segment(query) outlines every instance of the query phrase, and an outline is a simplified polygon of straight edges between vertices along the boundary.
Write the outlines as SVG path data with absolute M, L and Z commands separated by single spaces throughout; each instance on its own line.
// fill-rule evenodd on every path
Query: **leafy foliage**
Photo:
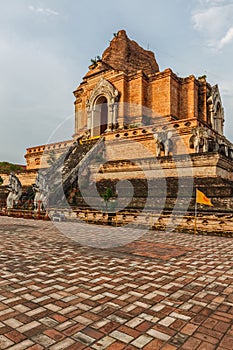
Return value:
M 21 169 L 23 168 L 19 165 L 17 165 L 7 162 L 0 162 L 0 172 L 3 173 L 10 174 L 11 172 L 15 172 L 23 170 Z
M 103 197 L 104 201 L 107 202 L 113 197 L 113 192 L 111 188 L 107 188 L 105 192 L 102 197 Z
M 101 57 L 99 56 L 97 56 L 93 59 L 91 59 L 91 64 L 94 65 L 95 68 L 97 66 L 97 62 L 101 61 Z

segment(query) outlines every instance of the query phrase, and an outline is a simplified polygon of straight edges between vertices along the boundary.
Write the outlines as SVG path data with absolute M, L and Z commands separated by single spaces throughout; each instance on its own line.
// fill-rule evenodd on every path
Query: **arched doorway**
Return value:
M 109 82 L 103 78 L 101 78 L 98 83 L 93 90 L 90 97 L 86 102 L 87 112 L 87 128 L 90 132 L 91 136 L 98 136 L 108 130 L 109 131 L 113 129 L 116 126 L 118 114 L 118 105 L 119 93 L 117 89 Z
M 108 102 L 106 97 L 105 96 L 101 96 L 97 98 L 95 105 L 95 111 L 93 121 L 93 136 L 97 136 L 104 133 L 108 126 Z

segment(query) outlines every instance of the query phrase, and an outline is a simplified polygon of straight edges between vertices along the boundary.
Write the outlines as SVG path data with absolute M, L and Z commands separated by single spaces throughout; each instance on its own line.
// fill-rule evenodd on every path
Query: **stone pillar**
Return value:
M 113 129 L 116 129 L 117 118 L 118 110 L 118 104 L 116 101 L 113 106 Z
M 90 130 L 91 130 L 91 125 L 92 111 L 91 109 L 89 100 L 88 99 L 86 103 L 87 119 L 87 129 Z
M 89 110 L 87 112 L 87 129 L 90 130 L 91 130 L 92 116 L 92 112 L 93 111 Z
M 107 131 L 111 131 L 112 129 L 113 122 L 113 118 L 114 104 L 113 103 L 109 103 L 108 106 L 108 120 Z
M 91 115 L 90 120 L 90 127 L 91 137 L 93 137 L 94 129 L 94 117 L 95 111 L 93 108 L 91 111 L 90 117 Z

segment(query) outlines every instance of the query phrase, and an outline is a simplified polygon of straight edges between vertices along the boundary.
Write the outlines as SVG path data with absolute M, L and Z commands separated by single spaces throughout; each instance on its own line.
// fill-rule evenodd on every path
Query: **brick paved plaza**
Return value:
M 91 349 L 126 350 L 138 349 L 153 350 L 160 349 L 173 350 L 177 349 L 194 350 L 233 349 L 233 242 L 231 238 L 198 236 L 183 234 L 150 232 L 140 238 L 138 242 L 129 243 L 127 246 L 103 249 L 83 247 L 63 234 L 50 222 L 1 217 L 0 222 L 1 246 L 0 265 L 1 269 L 0 286 L 0 349 L 21 350 L 25 349 L 36 350 L 44 349 L 59 350 Z M 84 225 L 82 235 L 93 227 Z

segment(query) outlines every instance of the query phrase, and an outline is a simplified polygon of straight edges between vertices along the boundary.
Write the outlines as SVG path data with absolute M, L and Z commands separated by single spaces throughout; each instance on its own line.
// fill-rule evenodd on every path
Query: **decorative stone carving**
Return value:
M 165 156 L 168 156 L 169 154 L 170 151 L 171 153 L 172 149 L 172 143 L 171 141 L 172 133 L 173 132 L 169 131 L 166 133 L 165 134 L 164 146 Z
M 171 142 L 172 132 L 170 131 L 166 132 L 162 132 L 156 133 L 153 134 L 156 144 L 156 155 L 157 157 L 161 156 L 161 152 L 164 151 L 164 156 L 168 156 L 172 149 L 171 145 L 173 144 Z
M 219 139 L 219 153 L 220 153 L 226 156 L 227 157 L 229 157 L 229 147 L 228 143 L 227 145 L 225 141 L 221 139 L 220 141 Z
M 32 185 L 33 189 L 35 193 L 34 202 L 34 211 L 38 213 L 39 209 L 45 211 L 47 207 L 48 197 L 49 190 L 48 189 L 48 185 L 45 177 L 39 170 L 37 173 L 35 184 Z
M 229 157 L 232 161 L 233 160 L 233 146 L 229 148 Z
M 7 208 L 9 209 L 11 209 L 15 206 L 13 205 L 17 205 L 19 200 L 22 195 L 22 186 L 20 181 L 17 176 L 13 173 L 12 172 L 9 176 L 9 182 L 7 188 L 9 192 L 7 199 Z
M 119 94 L 118 90 L 113 86 L 110 82 L 103 78 L 101 78 L 95 88 L 94 88 L 90 97 L 86 104 L 88 118 L 87 125 L 87 129 L 90 130 L 92 135 L 93 135 L 93 128 L 95 124 L 94 121 L 96 109 L 96 103 L 98 99 L 98 98 L 103 97 L 102 96 L 106 98 L 107 102 L 108 109 L 107 122 L 107 131 L 110 131 L 115 128 L 117 121 L 118 106 Z
M 200 152 L 200 148 L 202 148 L 202 152 L 208 152 L 208 144 L 209 136 L 208 129 L 204 127 L 200 126 L 192 129 L 192 135 L 189 142 L 190 144 L 190 148 L 194 148 L 196 154 Z
M 114 87 L 110 82 L 103 78 L 102 77 L 96 86 L 93 90 L 91 96 L 89 100 L 89 105 L 92 106 L 97 97 L 103 95 L 101 96 L 105 96 L 107 99 L 109 104 L 112 104 L 116 102 L 119 94 L 118 90 L 114 88 Z
M 217 152 L 227 157 L 232 160 L 233 160 L 233 145 L 223 136 L 219 136 L 221 135 L 216 134 L 214 140 L 211 141 L 214 143 L 214 147 L 212 147 L 211 151 Z
M 214 85 L 211 89 L 211 94 L 207 101 L 208 106 L 210 115 L 211 127 L 221 135 L 223 135 L 224 114 L 224 108 L 223 108 L 219 90 L 218 85 Z

